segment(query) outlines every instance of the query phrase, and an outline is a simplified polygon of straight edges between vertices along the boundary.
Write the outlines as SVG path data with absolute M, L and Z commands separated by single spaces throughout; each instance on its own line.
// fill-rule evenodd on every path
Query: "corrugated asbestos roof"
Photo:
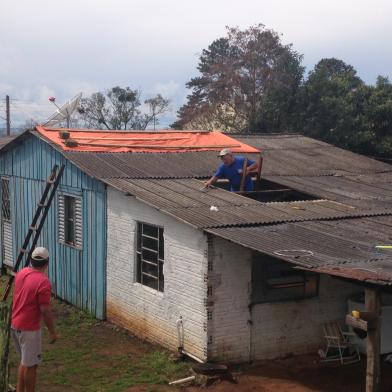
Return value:
M 262 176 L 268 180 L 327 200 L 322 200 L 286 203 L 261 203 L 218 189 L 201 191 L 202 182 L 195 179 L 211 176 L 219 162 L 213 153 L 199 153 L 161 154 L 96 154 L 87 160 L 85 154 L 67 153 L 68 157 L 89 174 L 99 177 L 109 184 L 178 219 L 222 238 L 318 272 L 378 284 L 392 283 L 392 255 L 378 253 L 373 246 L 381 241 L 392 242 L 392 166 L 299 135 L 281 135 L 255 136 L 236 137 L 246 143 L 262 150 L 264 158 Z M 209 211 L 212 205 L 218 207 L 218 211 Z
M 325 176 L 382 173 L 392 172 L 392 166 L 309 138 L 298 135 L 261 135 L 245 137 L 233 136 L 237 139 L 262 150 L 264 158 L 262 176 Z M 90 175 L 97 178 L 205 178 L 211 176 L 220 162 L 215 152 L 192 152 L 167 154 L 163 153 L 100 153 L 64 152 L 64 155 Z M 246 154 L 251 158 L 256 158 L 256 154 Z
M 7 144 L 16 138 L 19 135 L 11 135 L 9 136 L 1 136 L 0 139 L 0 149 Z
M 219 163 L 216 153 L 206 152 L 172 153 L 91 153 L 66 152 L 63 154 L 71 161 L 92 177 L 99 178 L 175 178 L 205 178 L 211 176 L 215 171 Z
M 318 200 L 278 203 L 263 203 L 232 193 L 216 188 L 202 190 L 203 182 L 195 179 L 166 180 L 124 179 L 105 179 L 106 183 L 180 220 L 200 229 L 215 227 L 242 226 L 273 224 L 298 221 L 325 219 L 334 219 L 392 213 L 392 209 L 384 208 L 380 205 L 376 208 L 355 207 L 341 203 L 325 200 Z M 218 207 L 218 211 L 210 211 L 211 206 Z
M 296 265 L 316 272 L 379 284 L 392 284 L 392 250 L 377 250 L 374 246 L 379 245 L 391 244 L 392 238 L 392 216 L 379 216 L 375 217 L 357 219 L 326 221 L 311 221 L 296 223 L 288 223 L 270 226 L 223 228 L 205 229 L 210 233 L 246 247 L 287 261 Z
M 220 162 L 213 152 L 164 153 L 132 153 L 60 152 L 84 172 L 149 205 L 190 225 L 257 251 L 271 255 L 317 272 L 381 284 L 392 283 L 392 254 L 375 252 L 374 245 L 384 241 L 388 246 L 392 242 L 392 166 L 334 147 L 322 142 L 298 135 L 231 135 L 236 138 L 263 151 L 264 158 L 262 176 L 266 179 L 325 200 L 319 200 L 285 203 L 262 203 L 216 188 L 205 191 L 201 190 L 203 183 L 197 179 L 211 176 Z M 210 211 L 211 206 L 216 206 L 219 211 Z M 17 140 L 22 140 L 26 135 L 22 134 Z M 47 140 L 54 148 L 59 148 Z

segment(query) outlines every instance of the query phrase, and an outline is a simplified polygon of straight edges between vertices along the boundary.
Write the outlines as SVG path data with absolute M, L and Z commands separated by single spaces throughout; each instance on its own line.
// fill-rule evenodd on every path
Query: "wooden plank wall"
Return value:
M 10 177 L 11 209 L 13 228 L 13 252 L 15 256 L 23 241 L 39 200 L 45 185 L 45 181 L 54 164 L 65 164 L 65 170 L 58 191 L 82 197 L 83 221 L 83 245 L 81 250 L 60 243 L 58 237 L 58 198 L 56 197 L 51 207 L 40 239 L 39 244 L 48 248 L 50 252 L 50 260 L 49 275 L 52 282 L 54 294 L 72 304 L 88 311 L 101 320 L 105 317 L 106 269 L 106 190 L 104 184 L 86 175 L 70 162 L 64 158 L 62 154 L 36 136 L 31 135 L 18 145 L 0 156 L 0 175 Z

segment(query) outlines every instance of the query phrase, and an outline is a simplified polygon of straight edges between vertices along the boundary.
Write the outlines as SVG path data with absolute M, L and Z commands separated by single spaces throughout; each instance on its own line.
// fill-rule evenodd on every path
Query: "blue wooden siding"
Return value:
M 26 140 L 0 156 L 0 175 L 9 176 L 12 202 L 11 209 L 13 229 L 14 256 L 22 244 L 42 193 L 45 186 L 45 182 L 54 164 L 65 164 L 65 170 L 58 190 L 71 194 L 79 195 L 82 199 L 83 221 L 83 246 L 81 250 L 60 243 L 58 236 L 58 197 L 55 197 L 40 238 L 39 244 L 48 248 L 50 252 L 49 276 L 52 282 L 54 293 L 61 298 L 91 313 L 101 319 L 105 318 L 106 272 L 106 189 L 103 183 L 88 176 L 81 171 L 52 147 L 31 134 Z

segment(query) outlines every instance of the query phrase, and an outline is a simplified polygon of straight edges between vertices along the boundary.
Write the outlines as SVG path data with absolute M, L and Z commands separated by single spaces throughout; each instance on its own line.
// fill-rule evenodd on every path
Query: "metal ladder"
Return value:
M 59 168 L 57 164 L 53 167 L 50 175 L 46 182 L 45 188 L 39 203 L 38 203 L 36 211 L 31 224 L 29 228 L 24 241 L 14 265 L 13 272 L 17 272 L 24 257 L 27 254 L 24 264 L 25 267 L 29 265 L 32 253 L 36 246 L 53 199 L 65 168 L 64 164 Z M 14 275 L 10 275 L 8 282 L 1 300 L 6 301 L 12 286 L 14 279 Z M 33 237 L 29 251 L 28 249 L 29 243 L 32 237 Z

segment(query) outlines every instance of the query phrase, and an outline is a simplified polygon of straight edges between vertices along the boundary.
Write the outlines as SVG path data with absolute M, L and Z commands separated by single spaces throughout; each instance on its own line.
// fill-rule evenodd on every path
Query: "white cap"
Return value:
M 40 261 L 49 259 L 49 254 L 48 250 L 44 247 L 36 247 L 32 253 L 32 259 L 37 260 L 35 261 Z
M 231 154 L 232 152 L 230 148 L 224 148 L 226 149 L 222 149 L 219 154 L 218 157 L 222 157 L 228 154 Z

